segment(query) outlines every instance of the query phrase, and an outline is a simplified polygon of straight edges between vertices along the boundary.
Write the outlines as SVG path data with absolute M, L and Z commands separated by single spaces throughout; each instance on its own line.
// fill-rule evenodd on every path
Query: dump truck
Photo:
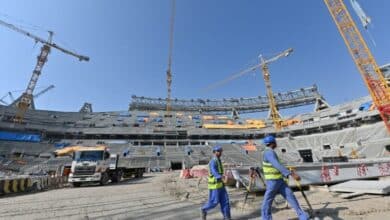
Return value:
M 141 178 L 146 169 L 145 167 L 131 167 L 127 165 L 130 163 L 122 163 L 119 166 L 120 155 L 118 154 L 110 153 L 109 148 L 106 146 L 98 145 L 100 146 L 71 146 L 55 151 L 55 156 L 60 156 L 71 155 L 73 158 L 68 178 L 68 182 L 72 184 L 75 187 L 79 187 L 83 183 L 98 183 L 101 185 L 106 185 L 111 179 L 111 182 L 118 182 L 125 178 L 133 177 L 137 178 Z

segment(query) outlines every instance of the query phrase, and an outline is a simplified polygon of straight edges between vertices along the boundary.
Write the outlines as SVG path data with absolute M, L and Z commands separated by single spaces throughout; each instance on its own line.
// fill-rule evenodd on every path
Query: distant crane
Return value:
M 35 40 L 35 42 L 39 42 L 43 44 L 41 48 L 41 52 L 37 58 L 37 63 L 34 70 L 31 78 L 25 91 L 20 98 L 20 100 L 17 105 L 18 110 L 17 111 L 13 122 L 21 123 L 23 122 L 24 116 L 27 110 L 30 106 L 32 102 L 33 94 L 36 85 L 44 65 L 47 61 L 47 58 L 50 52 L 51 48 L 54 48 L 66 54 L 73 56 L 77 58 L 81 61 L 89 61 L 89 57 L 81 55 L 63 48 L 52 42 L 52 38 L 54 33 L 51 31 L 48 32 L 49 34 L 48 40 L 45 40 L 28 32 L 17 27 L 4 21 L 0 20 L 0 24 L 8 28 L 31 38 Z
M 13 94 L 10 90 L 10 92 L 7 92 L 4 96 L 0 98 L 0 103 L 4 104 L 5 105 L 14 106 L 16 107 L 21 97 L 15 100 L 14 96 L 13 98 Z M 33 95 L 33 97 L 30 108 L 35 109 L 34 102 L 35 99 L 46 93 L 50 90 L 56 87 L 53 85 L 51 85 L 45 88 Z M 11 104 L 10 104 L 4 100 L 8 96 L 11 101 Z M 15 90 L 14 92 L 16 92 Z
M 43 89 L 37 93 L 33 95 L 33 98 L 37 98 L 42 95 L 46 93 L 52 89 L 56 87 L 53 85 L 51 85 Z
M 8 94 L 12 102 L 16 101 L 15 100 L 15 99 L 12 93 L 10 92 L 8 92 Z
M 4 99 L 8 97 L 11 101 L 11 103 L 15 101 L 15 99 L 12 92 L 19 92 L 17 91 L 10 91 L 8 92 L 4 95 L 4 96 L 0 98 L 0 102 L 6 105 L 7 105 L 9 104 L 5 101 L 6 100 Z
M 32 95 L 30 105 L 29 104 L 28 108 L 33 109 L 35 109 L 35 104 L 34 100 L 40 96 L 44 94 L 55 87 L 54 85 L 51 85 L 43 89 L 37 93 Z M 17 99 L 11 102 L 10 106 L 17 107 L 18 107 L 18 103 L 20 103 L 21 99 L 22 99 L 23 95 L 21 96 Z
M 283 120 L 282 119 L 279 112 L 278 111 L 274 97 L 272 90 L 270 79 L 270 75 L 268 65 L 269 64 L 276 61 L 282 57 L 286 57 L 293 52 L 293 48 L 290 48 L 272 58 L 265 60 L 262 55 L 259 56 L 260 60 L 260 63 L 263 75 L 264 80 L 266 87 L 270 110 L 270 116 L 273 121 L 276 130 L 278 131 L 281 129 Z
M 171 0 L 171 9 L 170 28 L 169 48 L 168 63 L 168 67 L 166 73 L 167 80 L 166 78 L 167 86 L 167 91 L 166 114 L 168 116 L 170 116 L 171 106 L 171 94 L 172 74 L 171 68 L 172 64 L 173 42 L 174 26 L 175 14 L 175 10 L 176 4 L 175 0 Z
M 268 66 L 269 64 L 278 60 L 283 57 L 288 57 L 293 51 L 292 47 L 269 59 L 265 60 L 261 54 L 259 57 L 260 63 L 254 66 L 248 68 L 223 80 L 211 85 L 205 88 L 208 90 L 218 87 L 246 74 L 254 71 L 261 68 L 266 87 L 268 100 L 269 100 L 270 112 L 270 117 L 273 121 L 276 130 L 280 130 L 282 126 L 282 122 L 283 122 L 279 113 L 277 107 L 272 90 L 270 79 L 270 75 Z
M 8 94 L 4 95 L 4 96 L 0 98 L 0 103 L 5 104 L 3 105 L 8 105 L 8 103 L 4 101 L 4 98 L 6 98 Z
M 357 67 L 360 72 L 374 102 L 387 128 L 388 132 L 390 132 L 390 92 L 389 87 L 378 65 L 355 23 L 351 17 L 343 1 L 341 0 L 324 0 L 325 3 L 351 55 Z

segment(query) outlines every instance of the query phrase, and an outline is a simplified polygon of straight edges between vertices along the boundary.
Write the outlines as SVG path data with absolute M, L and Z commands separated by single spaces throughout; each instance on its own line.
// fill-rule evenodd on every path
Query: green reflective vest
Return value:
M 212 175 L 210 166 L 211 164 L 211 160 L 208 166 L 209 175 L 208 178 L 208 189 L 212 190 L 217 189 L 219 189 L 223 187 L 224 185 L 222 181 L 217 182 L 217 179 Z M 223 175 L 224 171 L 223 172 L 223 167 L 219 159 L 215 158 L 212 159 L 213 161 L 214 159 L 217 165 L 217 170 L 219 174 Z
M 264 178 L 267 180 L 272 180 L 283 179 L 283 176 L 280 171 L 272 166 L 272 164 L 264 161 L 264 157 L 263 160 L 262 165 L 264 176 Z M 278 161 L 280 162 L 280 161 L 276 154 L 276 156 Z M 266 151 L 272 149 L 268 149 L 267 147 Z

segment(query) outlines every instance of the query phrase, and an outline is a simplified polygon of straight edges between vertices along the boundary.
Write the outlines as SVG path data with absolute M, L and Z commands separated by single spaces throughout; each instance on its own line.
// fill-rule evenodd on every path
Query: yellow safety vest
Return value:
M 219 189 L 223 187 L 224 185 L 222 181 L 218 182 L 217 183 L 217 179 L 212 175 L 210 166 L 211 164 L 211 160 L 210 163 L 208 165 L 209 176 L 208 177 L 208 189 L 212 190 L 217 189 Z M 220 175 L 223 175 L 224 171 L 223 172 L 223 167 L 219 159 L 215 158 L 212 159 L 215 160 L 215 161 L 217 165 L 217 170 Z
M 262 165 L 264 176 L 264 178 L 267 180 L 274 180 L 283 179 L 283 176 L 279 170 L 272 166 L 272 164 L 264 161 L 264 157 L 263 160 Z M 276 156 L 278 161 L 280 162 L 278 156 L 277 158 L 277 154 Z M 266 149 L 266 151 L 268 150 L 272 150 L 270 149 Z

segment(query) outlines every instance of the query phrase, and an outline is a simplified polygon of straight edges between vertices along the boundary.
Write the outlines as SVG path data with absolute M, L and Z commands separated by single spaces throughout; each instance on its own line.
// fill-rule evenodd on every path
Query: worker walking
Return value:
M 309 216 L 306 212 L 302 210 L 295 196 L 283 178 L 287 178 L 290 176 L 299 182 L 300 176 L 295 173 L 296 172 L 291 172 L 282 165 L 279 160 L 277 155 L 273 150 L 278 146 L 274 137 L 269 135 L 264 138 L 263 141 L 266 146 L 263 156 L 263 169 L 264 177 L 266 181 L 266 190 L 262 206 L 261 214 L 263 220 L 272 220 L 271 207 L 275 196 L 279 193 L 285 198 L 290 205 L 296 212 L 300 220 L 308 220 Z
M 213 152 L 214 156 L 208 165 L 209 169 L 208 184 L 209 193 L 209 197 L 207 203 L 202 206 L 201 211 L 201 219 L 206 220 L 207 212 L 215 207 L 220 204 L 221 209 L 224 219 L 229 220 L 231 219 L 229 199 L 228 194 L 225 188 L 224 183 L 225 179 L 223 173 L 224 175 L 223 167 L 220 158 L 222 155 L 222 151 L 223 151 L 221 146 L 213 146 Z

